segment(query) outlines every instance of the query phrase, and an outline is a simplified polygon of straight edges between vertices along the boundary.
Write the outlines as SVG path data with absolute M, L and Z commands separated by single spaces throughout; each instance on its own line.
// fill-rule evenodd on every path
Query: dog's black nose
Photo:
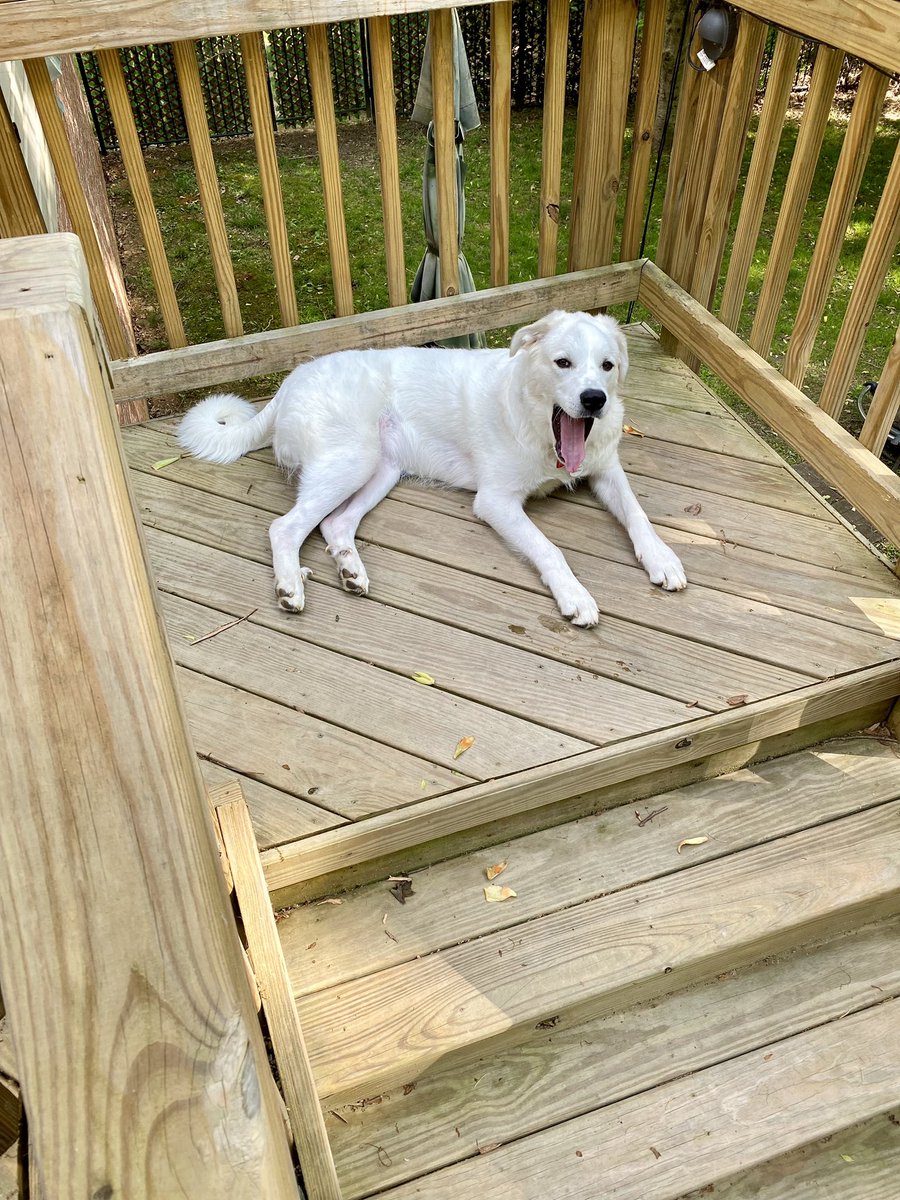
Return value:
M 603 408 L 607 400 L 607 394 L 602 389 L 587 389 L 581 393 L 579 399 L 585 411 L 590 414 L 595 414 L 600 412 Z

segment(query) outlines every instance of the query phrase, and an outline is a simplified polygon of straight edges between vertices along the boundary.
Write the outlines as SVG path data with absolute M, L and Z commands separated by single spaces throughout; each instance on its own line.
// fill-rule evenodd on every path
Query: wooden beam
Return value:
M 242 318 L 212 148 L 195 46 L 190 40 L 173 43 L 172 50 L 207 234 L 226 336 L 231 337 L 241 336 L 243 332 Z
M 752 348 L 764 357 L 768 357 L 800 229 L 824 135 L 833 105 L 835 90 L 843 61 L 843 52 L 821 45 L 818 49 L 808 94 L 780 209 L 777 223 L 766 265 L 766 270 L 749 339 Z
M 747 286 L 749 272 L 768 194 L 802 42 L 782 30 L 778 32 L 761 114 L 744 190 L 720 307 L 720 319 L 733 330 L 737 327 Z
M 390 18 L 376 17 L 368 21 L 368 32 L 372 71 L 376 136 L 378 143 L 389 301 L 394 306 L 404 305 L 407 300 L 407 289 L 397 139 L 396 112 L 396 97 L 393 72 Z
M 666 0 L 647 0 L 645 7 L 638 85 L 633 124 L 633 133 L 625 210 L 621 241 L 620 257 L 626 261 L 639 256 L 641 235 L 652 152 L 652 138 L 659 91 L 659 80 L 664 47 L 665 22 L 667 6 Z
M 621 182 L 623 147 L 629 95 L 637 5 L 636 0 L 586 0 L 585 8 L 570 227 L 568 263 L 570 271 L 603 265 L 612 261 L 617 203 Z
M 165 351 L 112 365 L 116 402 L 165 394 L 175 391 L 211 386 L 294 368 L 298 361 L 336 350 L 377 346 L 415 345 L 471 332 L 484 331 L 537 319 L 554 307 L 589 309 L 636 298 L 641 264 L 634 262 L 472 293 L 403 307 L 313 323 L 290 330 L 270 331 L 174 351 Z
M 890 662 L 835 680 L 820 682 L 788 694 L 635 738 L 624 743 L 581 754 L 554 766 L 550 775 L 546 768 L 534 768 L 505 779 L 475 785 L 449 799 L 445 796 L 411 805 L 404 809 L 263 852 L 262 860 L 270 893 L 284 889 L 288 903 L 292 886 L 385 855 L 495 821 L 513 817 L 580 794 L 658 772 L 680 770 L 682 764 L 794 730 L 869 703 L 893 698 L 900 689 L 896 663 Z
M 818 233 L 784 362 L 783 375 L 802 388 L 817 333 L 833 283 L 845 236 L 883 106 L 889 80 L 888 76 L 870 67 L 864 66 L 835 174 L 832 180 L 825 212 Z
M 336 316 L 352 315 L 354 309 L 345 216 L 344 211 L 330 56 L 326 29 L 320 25 L 306 27 L 305 35 L 310 84 L 315 120 L 315 127 L 320 163 L 329 251 L 332 271 Z
M 560 214 L 561 164 L 565 110 L 569 11 L 569 0 L 548 0 L 547 11 L 543 108 L 541 192 L 539 227 L 539 276 L 548 277 L 557 274 L 557 254 Z
M 257 32 L 240 35 L 240 42 L 252 119 L 253 133 L 271 253 L 274 276 L 282 325 L 287 326 L 298 324 L 298 314 L 290 251 L 285 218 L 282 188 L 272 124 L 268 72 L 262 35 Z
M 104 84 L 144 243 L 164 326 L 170 347 L 175 348 L 188 345 L 149 181 L 142 149 L 132 110 L 122 66 L 118 53 L 112 50 L 101 50 L 97 56 Z
M 837 418 L 846 399 L 873 311 L 883 289 L 894 251 L 900 238 L 900 140 L 898 142 L 876 214 L 869 233 L 859 270 L 851 294 L 819 401 L 822 410 Z M 878 444 L 861 436 L 862 443 L 879 455 L 885 439 Z
M 46 231 L 44 221 L 22 153 L 18 131 L 10 117 L 5 98 L 0 92 L 0 237 L 7 238 L 42 234 Z
M 508 284 L 509 272 L 509 176 L 511 85 L 511 42 L 512 8 L 511 0 L 501 0 L 491 6 L 491 85 L 490 94 L 491 116 L 490 126 L 491 170 L 491 285 L 495 287 Z
M 275 1090 L 246 978 L 197 769 L 154 596 L 103 374 L 94 348 L 84 270 L 74 237 L 14 239 L 0 246 L 0 278 L 30 278 L 29 291 L 3 290 L 0 312 L 0 496 L 6 528 L 0 543 L 0 703 L 4 716 L 0 779 L 7 806 L 0 828 L 0 981 L 15 1041 L 32 1154 L 42 1194 L 60 1200 L 106 1195 L 148 1200 L 151 1196 L 296 1198 L 297 1191 Z
M 237 784 L 230 800 L 216 804 L 215 813 L 226 852 L 252 964 L 259 988 L 269 1033 L 286 1099 L 288 1115 L 298 1151 L 307 1200 L 341 1200 L 341 1193 L 293 994 L 246 803 Z
M 806 38 L 840 48 L 890 74 L 900 71 L 900 7 L 895 0 L 804 0 L 803 4 L 794 0 L 732 0 L 735 6 L 752 13 L 768 23 L 780 26 Z
M 654 265 L 647 262 L 641 276 L 640 299 L 665 326 L 672 329 L 707 365 L 797 450 L 816 469 L 896 545 L 900 540 L 900 479 L 784 377 Z

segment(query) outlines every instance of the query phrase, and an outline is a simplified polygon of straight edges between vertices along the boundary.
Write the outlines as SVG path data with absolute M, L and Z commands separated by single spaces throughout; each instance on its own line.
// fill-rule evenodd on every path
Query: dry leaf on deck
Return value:
M 498 877 L 508 866 L 508 862 L 506 860 L 487 867 L 485 871 L 486 878 L 491 881 Z
M 639 437 L 645 437 L 644 433 L 634 426 L 630 424 L 623 424 L 623 432 Z
M 708 842 L 709 838 L 706 836 L 698 836 L 684 839 L 680 841 L 676 849 L 679 854 L 684 846 L 694 846 L 701 845 Z
M 317 904 L 322 905 L 339 905 L 343 903 L 343 900 L 339 898 L 326 898 L 316 902 Z
M 179 454 L 174 456 L 162 459 L 157 461 L 152 464 L 152 470 L 159 471 L 179 461 L 183 456 Z
M 475 740 L 474 736 L 467 736 L 460 739 L 454 751 L 453 758 L 457 759 L 470 748 L 474 744 Z
M 748 694 L 738 694 L 726 698 L 726 702 L 729 706 L 736 707 L 744 705 L 748 702 Z
M 483 888 L 484 895 L 486 902 L 502 902 L 517 897 L 517 893 L 512 888 L 495 885 L 491 885 Z
M 414 895 L 412 884 L 409 877 L 396 877 L 392 887 L 389 889 L 391 893 L 399 903 L 404 904 L 409 896 Z
M 418 683 L 427 686 L 433 685 L 436 679 L 426 672 L 417 671 L 411 674 L 411 678 Z
M 696 502 L 695 504 L 685 507 L 683 511 L 690 515 L 696 516 L 700 514 L 702 510 L 702 505 Z

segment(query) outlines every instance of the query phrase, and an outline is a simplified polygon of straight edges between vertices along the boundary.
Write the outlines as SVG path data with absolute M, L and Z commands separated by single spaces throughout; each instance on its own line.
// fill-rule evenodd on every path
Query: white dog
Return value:
M 310 569 L 300 566 L 300 547 L 318 524 L 338 567 L 342 587 L 364 596 L 370 585 L 354 541 L 360 520 L 406 475 L 474 491 L 474 511 L 535 567 L 564 616 L 580 627 L 598 623 L 598 604 L 572 573 L 561 551 L 539 531 L 522 509 L 527 497 L 586 477 L 599 501 L 624 525 L 651 581 L 670 591 L 687 586 L 680 559 L 655 533 L 631 489 L 617 458 L 624 413 L 617 389 L 628 368 L 626 339 L 613 317 L 556 311 L 515 333 L 509 351 L 498 350 L 403 348 L 338 352 L 297 366 L 261 412 L 234 395 L 211 395 L 187 413 L 179 429 L 180 444 L 200 458 L 224 464 L 271 441 L 279 464 L 301 473 L 296 505 L 269 527 L 278 602 L 294 613 L 304 608 L 304 580 Z

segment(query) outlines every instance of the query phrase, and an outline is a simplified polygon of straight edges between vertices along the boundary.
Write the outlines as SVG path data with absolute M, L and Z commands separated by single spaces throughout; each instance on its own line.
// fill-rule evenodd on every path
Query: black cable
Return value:
M 652 207 L 674 103 L 675 93 L 679 76 L 679 68 L 682 57 L 689 17 L 692 7 L 691 2 L 686 5 L 667 103 L 652 182 L 646 210 L 645 220 L 640 244 L 638 257 L 643 257 L 649 226 Z M 630 301 L 626 323 L 631 323 L 635 301 Z

